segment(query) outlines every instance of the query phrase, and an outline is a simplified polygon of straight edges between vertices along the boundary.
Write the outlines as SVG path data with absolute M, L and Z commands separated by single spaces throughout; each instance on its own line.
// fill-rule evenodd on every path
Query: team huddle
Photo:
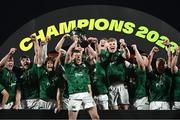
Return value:
M 14 66 L 13 54 L 16 54 L 16 48 L 11 48 L 9 52 L 0 62 L 0 109 L 54 109 L 56 113 L 62 109 L 69 111 L 69 118 L 72 119 L 77 118 L 78 111 L 81 110 L 87 109 L 92 119 L 99 119 L 97 110 L 126 110 L 130 109 L 145 110 L 173 110 L 180 109 L 180 71 L 177 66 L 178 57 L 180 51 L 180 47 L 177 48 L 174 54 L 172 54 L 168 39 L 163 43 L 166 46 L 168 59 L 158 58 L 155 62 L 155 67 L 152 67 L 153 56 L 160 50 L 156 47 L 153 47 L 151 51 L 147 55 L 139 52 L 137 47 L 135 44 L 131 45 L 134 55 L 131 54 L 124 39 L 118 40 L 114 38 L 104 38 L 100 40 L 94 37 L 87 37 L 81 29 L 75 27 L 70 34 L 65 34 L 57 44 L 55 48 L 59 55 L 50 58 L 47 54 L 48 43 L 50 45 L 51 38 L 47 36 L 45 41 L 39 42 L 34 35 L 31 35 L 31 41 L 34 46 L 34 54 L 35 52 L 33 63 L 28 56 L 22 56 L 20 59 L 20 67 Z M 66 38 L 71 39 L 72 43 L 67 50 L 61 49 Z

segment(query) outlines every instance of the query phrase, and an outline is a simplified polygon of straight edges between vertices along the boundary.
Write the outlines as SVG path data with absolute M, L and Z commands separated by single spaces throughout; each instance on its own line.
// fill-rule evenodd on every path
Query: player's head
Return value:
M 14 66 L 14 60 L 12 56 L 10 56 L 7 60 L 5 64 L 5 67 L 10 70 L 12 70 Z
M 149 66 L 148 65 L 149 60 L 148 59 L 148 55 L 146 53 L 143 53 L 141 54 L 145 67 Z
M 108 51 L 111 53 L 115 53 L 117 50 L 117 40 L 114 38 L 109 38 L 108 41 Z
M 102 47 L 104 47 L 108 45 L 107 40 L 108 42 L 107 38 L 103 38 L 99 41 L 99 45 Z
M 82 51 L 83 53 L 82 48 L 77 47 L 77 48 L 74 49 L 72 53 L 72 55 L 73 59 L 76 64 L 81 64 L 82 62 Z
M 48 71 L 52 71 L 54 68 L 54 58 L 50 57 L 48 57 L 45 62 L 46 68 Z
M 31 62 L 29 57 L 25 55 L 23 56 L 21 56 L 20 59 L 20 66 L 25 69 L 28 69 Z
M 166 63 L 165 59 L 161 58 L 158 58 L 156 61 L 156 67 L 157 71 L 161 73 L 164 72 L 166 64 Z

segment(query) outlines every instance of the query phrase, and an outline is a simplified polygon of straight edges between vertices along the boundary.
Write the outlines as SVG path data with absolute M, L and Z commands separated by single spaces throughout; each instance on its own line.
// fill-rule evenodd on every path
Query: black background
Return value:
M 97 5 L 101 4 L 106 5 L 114 5 L 126 7 L 136 9 L 154 16 L 158 18 L 159 18 L 172 26 L 179 31 L 180 31 L 180 13 L 179 15 L 180 9 L 180 4 L 178 4 L 178 0 L 161 0 L 163 1 L 155 0 L 55 0 L 57 1 L 49 0 L 41 0 L 43 1 L 35 0 L 21 0 L 17 1 L 13 0 L 4 0 L 6 1 L 1 1 L 0 8 L 0 41 L 1 39 L 0 45 L 12 34 L 22 26 L 26 23 L 35 18 L 43 14 L 50 12 L 54 10 L 71 6 L 80 5 L 97 4 Z
M 87 5 L 92 4 L 101 5 L 99 4 L 108 5 L 114 5 L 131 8 L 147 13 L 161 19 L 179 31 L 180 31 L 180 5 L 177 0 L 161 0 L 163 1 L 155 0 L 145 0 L 141 1 L 135 0 L 59 0 L 55 1 L 51 0 L 46 1 L 46 0 L 41 1 L 29 0 L 21 0 L 17 1 L 13 0 L 4 0 L 6 1 L 1 1 L 0 8 L 0 45 L 12 34 L 22 26 L 26 23 L 35 18 L 43 14 L 50 12 L 54 10 L 71 6 L 80 5 Z M 167 113 L 162 111 L 161 113 L 157 114 L 157 112 L 149 112 L 149 114 L 146 113 L 142 114 L 139 111 L 138 113 L 142 115 L 133 114 L 136 116 L 132 116 L 133 111 L 126 113 L 123 112 L 122 115 L 116 114 L 112 111 L 108 116 L 112 113 L 112 118 L 167 118 L 168 114 L 172 114 L 168 116 L 171 118 L 180 118 L 180 115 L 175 112 L 171 113 L 169 112 Z M 24 113 L 20 112 L 19 114 L 16 112 L 12 112 L 16 117 L 14 118 L 26 118 L 28 115 L 31 116 L 29 113 L 26 117 L 26 111 L 22 112 Z M 12 113 L 6 112 L 1 112 L 1 118 L 4 114 L 4 118 L 8 117 L 13 118 L 13 116 L 8 115 Z M 51 118 L 50 114 L 46 114 L 47 112 L 43 113 L 42 111 L 41 113 L 37 112 L 38 115 L 33 115 L 37 116 L 45 114 L 45 118 Z M 64 113 L 65 114 L 54 117 L 55 118 L 63 118 L 62 116 L 68 114 Z M 126 117 L 121 117 L 124 115 Z M 2 50 L 1 53 L 3 52 Z

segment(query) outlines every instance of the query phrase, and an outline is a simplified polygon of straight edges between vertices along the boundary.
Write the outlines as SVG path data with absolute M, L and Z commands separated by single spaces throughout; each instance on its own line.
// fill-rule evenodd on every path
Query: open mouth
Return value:
M 115 47 L 110 47 L 110 48 L 113 52 L 115 49 Z
M 9 65 L 10 68 L 14 67 L 12 66 L 14 65 Z
M 79 57 L 77 60 L 78 61 L 80 61 Z
M 26 66 L 29 64 L 27 63 L 23 64 Z
M 78 63 L 81 61 L 78 57 L 76 60 L 77 64 Z
M 54 67 L 48 67 L 48 69 L 52 69 Z

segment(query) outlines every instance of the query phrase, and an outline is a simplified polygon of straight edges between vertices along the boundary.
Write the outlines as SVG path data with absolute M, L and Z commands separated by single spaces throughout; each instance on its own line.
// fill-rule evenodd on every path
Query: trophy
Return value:
M 78 35 L 79 40 L 78 41 L 78 45 L 79 43 L 81 47 L 84 48 L 85 48 L 90 44 L 88 40 L 87 41 L 86 33 L 81 29 L 76 27 L 76 28 L 73 29 L 70 33 L 70 35 L 71 37 L 76 35 L 77 37 Z

